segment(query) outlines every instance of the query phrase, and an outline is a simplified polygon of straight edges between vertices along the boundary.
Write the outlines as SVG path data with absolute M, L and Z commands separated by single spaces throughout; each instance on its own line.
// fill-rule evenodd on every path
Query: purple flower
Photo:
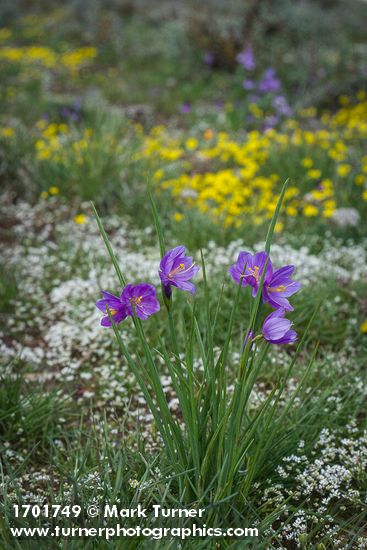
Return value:
M 181 104 L 180 109 L 180 110 L 182 114 L 186 114 L 190 113 L 191 109 L 191 103 L 189 101 L 185 101 L 185 102 Z
M 273 103 L 273 104 L 279 115 L 287 116 L 291 116 L 292 114 L 292 110 L 287 101 L 285 97 L 281 95 L 279 95 L 274 98 Z
M 301 283 L 293 281 L 291 277 L 294 271 L 294 265 L 288 265 L 280 268 L 273 272 L 270 278 L 267 278 L 266 282 L 264 282 L 263 291 L 263 298 L 264 302 L 268 302 L 271 306 L 277 309 L 280 308 L 290 311 L 294 309 L 287 299 L 301 289 Z
M 285 318 L 285 310 L 281 308 L 276 310 L 266 317 L 263 324 L 262 329 L 262 333 L 265 339 L 269 342 L 275 344 L 283 344 L 292 343 L 297 340 L 297 333 L 293 330 L 291 330 L 292 322 Z
M 133 310 L 135 310 L 136 316 L 143 320 L 147 319 L 151 315 L 159 311 L 160 309 L 160 305 L 157 299 L 155 286 L 145 283 L 134 285 L 128 284 L 124 289 L 121 295 L 126 305 L 127 315 L 133 316 Z
M 215 56 L 213 52 L 207 51 L 209 52 L 205 52 L 203 58 L 203 63 L 208 66 L 212 67 L 215 61 Z
M 252 70 L 256 67 L 256 63 L 253 51 L 251 47 L 249 46 L 243 51 L 236 55 L 236 61 L 240 64 L 247 70 L 251 71 Z
M 117 324 L 119 323 L 127 317 L 127 311 L 125 303 L 122 299 L 122 295 L 118 297 L 105 291 L 102 291 L 103 299 L 96 302 L 97 308 L 101 310 L 105 314 L 101 321 L 101 326 L 111 326 L 111 322 L 107 310 L 108 305 L 113 321 Z
M 188 281 L 199 271 L 199 267 L 194 264 L 192 257 L 185 256 L 185 246 L 177 246 L 167 252 L 160 262 L 159 275 L 163 285 L 165 294 L 167 297 L 171 297 L 171 285 L 194 294 L 196 290 L 194 284 Z
M 265 71 L 262 79 L 259 84 L 259 91 L 263 93 L 275 92 L 279 90 L 281 86 L 280 80 L 276 77 L 276 74 L 274 68 L 270 68 Z
M 96 306 L 105 314 L 101 321 L 101 326 L 111 326 L 111 322 L 108 314 L 107 305 L 109 309 L 113 320 L 117 325 L 128 316 L 134 317 L 133 310 L 135 310 L 136 316 L 143 320 L 147 319 L 151 315 L 159 311 L 160 306 L 156 296 L 156 290 L 152 285 L 145 283 L 135 285 L 128 284 L 123 290 L 119 298 L 105 291 L 102 291 L 103 299 L 96 302 Z
M 234 281 L 239 285 L 242 278 L 242 286 L 250 285 L 253 289 L 252 294 L 255 298 L 266 262 L 268 260 L 265 277 L 264 278 L 264 286 L 266 282 L 272 278 L 272 264 L 268 255 L 264 252 L 260 252 L 253 255 L 248 252 L 240 252 L 236 264 L 230 267 L 228 271 Z

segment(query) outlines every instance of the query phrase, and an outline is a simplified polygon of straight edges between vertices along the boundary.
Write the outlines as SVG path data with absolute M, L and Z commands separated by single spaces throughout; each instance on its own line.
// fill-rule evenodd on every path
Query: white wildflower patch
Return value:
M 263 496 L 263 502 L 271 501 L 281 508 L 282 512 L 279 518 L 285 525 L 282 531 L 282 536 L 287 540 L 292 540 L 299 545 L 301 534 L 313 532 L 317 540 L 321 540 L 326 535 L 330 536 L 336 548 L 342 548 L 342 534 L 335 521 L 335 515 L 342 514 L 347 509 L 357 514 L 363 513 L 365 506 L 364 497 L 357 488 L 360 477 L 366 474 L 367 462 L 367 432 L 358 435 L 352 423 L 350 437 L 346 438 L 342 436 L 343 430 L 335 431 L 323 428 L 313 447 L 305 453 L 303 441 L 298 446 L 299 451 L 283 458 L 283 465 L 278 467 L 279 482 L 275 486 L 273 480 L 269 482 Z M 303 511 L 298 509 L 295 514 L 292 509 L 302 502 Z

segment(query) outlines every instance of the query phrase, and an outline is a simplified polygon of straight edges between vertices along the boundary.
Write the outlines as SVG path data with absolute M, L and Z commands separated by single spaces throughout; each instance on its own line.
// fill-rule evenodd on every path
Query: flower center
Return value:
M 182 263 L 180 263 L 179 266 L 174 269 L 168 274 L 168 278 L 170 278 L 176 274 L 184 270 L 185 270 L 185 265 Z
M 113 316 L 117 313 L 117 309 L 111 308 L 109 306 L 109 310 L 112 317 Z M 106 313 L 105 317 L 109 317 L 107 309 L 107 306 L 106 308 Z
M 280 285 L 277 287 L 268 287 L 267 290 L 271 292 L 284 292 L 286 290 L 286 286 L 284 285 Z
M 254 276 L 255 279 L 258 283 L 260 279 L 259 266 L 254 266 L 254 268 L 250 268 L 249 266 L 248 270 L 252 276 Z
M 130 298 L 130 302 L 134 304 L 135 306 L 140 305 L 140 304 L 142 300 L 142 296 L 136 297 L 138 296 L 132 296 L 134 297 Z

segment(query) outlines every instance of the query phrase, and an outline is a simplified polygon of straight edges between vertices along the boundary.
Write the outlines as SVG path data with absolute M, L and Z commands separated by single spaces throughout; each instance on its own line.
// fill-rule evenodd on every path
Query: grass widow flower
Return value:
M 119 297 L 109 293 L 110 292 L 102 291 L 103 299 L 96 302 L 97 308 L 101 310 L 105 314 L 101 321 L 102 326 L 112 326 L 107 309 L 108 306 L 113 320 L 116 325 L 126 318 L 128 314 L 125 303 L 122 299 L 122 293 L 120 297 Z
M 271 279 L 272 273 L 272 265 L 268 255 L 264 252 L 260 252 L 253 255 L 248 252 L 240 252 L 236 263 L 230 267 L 228 271 L 235 283 L 245 286 L 250 285 L 253 289 L 252 293 L 254 298 L 257 292 L 265 265 L 268 260 L 264 280 L 264 285 L 266 281 Z
M 291 329 L 292 324 L 291 321 L 285 318 L 285 308 L 280 308 L 268 315 L 264 321 L 261 329 L 264 339 L 273 344 L 283 344 L 292 343 L 297 340 L 297 333 Z
M 111 294 L 105 291 L 102 291 L 103 299 L 96 302 L 96 306 L 105 314 L 101 321 L 101 326 L 111 326 L 111 322 L 108 314 L 107 307 L 109 308 L 114 323 L 117 324 L 124 320 L 128 316 L 134 317 L 134 309 L 136 316 L 143 320 L 147 319 L 151 315 L 159 311 L 160 305 L 156 296 L 156 290 L 152 285 L 145 283 L 134 285 L 128 284 L 123 290 L 120 297 Z
M 264 302 L 266 302 L 276 309 L 280 308 L 284 308 L 284 310 L 293 311 L 293 308 L 287 299 L 295 293 L 299 291 L 301 287 L 301 283 L 292 280 L 291 277 L 294 271 L 294 265 L 288 265 L 280 268 L 273 272 L 270 279 L 267 280 L 264 284 L 262 293 Z
M 146 283 L 143 283 L 135 285 L 128 284 L 124 289 L 121 295 L 126 305 L 127 315 L 133 316 L 133 309 L 135 310 L 136 316 L 143 320 L 147 319 L 151 315 L 159 311 L 160 307 L 156 294 L 156 290 L 154 286 Z
M 171 287 L 174 286 L 180 289 L 194 294 L 196 290 L 195 285 L 191 282 L 189 280 L 194 277 L 199 270 L 199 267 L 194 264 L 192 257 L 185 256 L 185 246 L 177 246 L 166 253 L 160 262 L 159 275 L 163 285 L 165 296 L 170 299 L 171 293 Z

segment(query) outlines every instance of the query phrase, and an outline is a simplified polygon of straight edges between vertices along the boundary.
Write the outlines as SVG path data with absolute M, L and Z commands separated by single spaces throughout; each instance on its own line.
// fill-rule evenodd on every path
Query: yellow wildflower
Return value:
M 184 215 L 182 213 L 176 212 L 173 217 L 175 222 L 180 222 L 184 219 Z
M 319 212 L 316 206 L 309 204 L 311 205 L 306 205 L 303 209 L 303 214 L 307 217 L 312 217 L 317 216 Z
M 354 180 L 357 185 L 363 185 L 366 180 L 366 176 L 362 175 L 364 174 L 359 174 L 357 175 L 356 175 Z
M 0 135 L 7 138 L 13 137 L 15 135 L 15 131 L 14 128 L 10 127 L 2 127 L 0 131 Z
M 351 170 L 351 166 L 348 164 L 342 164 L 338 166 L 337 171 L 337 172 L 340 177 L 344 177 L 348 175 L 349 174 Z
M 312 169 L 308 171 L 307 174 L 311 179 L 318 179 L 320 178 L 322 174 L 320 170 L 318 169 Z
M 313 165 L 313 161 L 312 159 L 307 157 L 308 158 L 303 158 L 301 161 L 301 165 L 306 168 L 311 168 Z
M 284 226 L 283 222 L 279 221 L 278 221 L 275 226 L 274 229 L 275 233 L 279 233 L 283 231 L 284 227 Z
M 187 139 L 185 144 L 187 149 L 192 150 L 196 149 L 198 145 L 198 140 L 195 138 L 192 137 Z
M 287 215 L 293 217 L 297 216 L 297 208 L 294 206 L 291 205 L 287 206 L 285 210 Z
M 344 106 L 349 104 L 349 100 L 348 96 L 344 95 L 343 95 L 339 97 L 339 103 Z
M 82 214 L 78 214 L 74 216 L 74 222 L 78 225 L 82 225 L 86 223 L 87 219 L 86 215 Z

